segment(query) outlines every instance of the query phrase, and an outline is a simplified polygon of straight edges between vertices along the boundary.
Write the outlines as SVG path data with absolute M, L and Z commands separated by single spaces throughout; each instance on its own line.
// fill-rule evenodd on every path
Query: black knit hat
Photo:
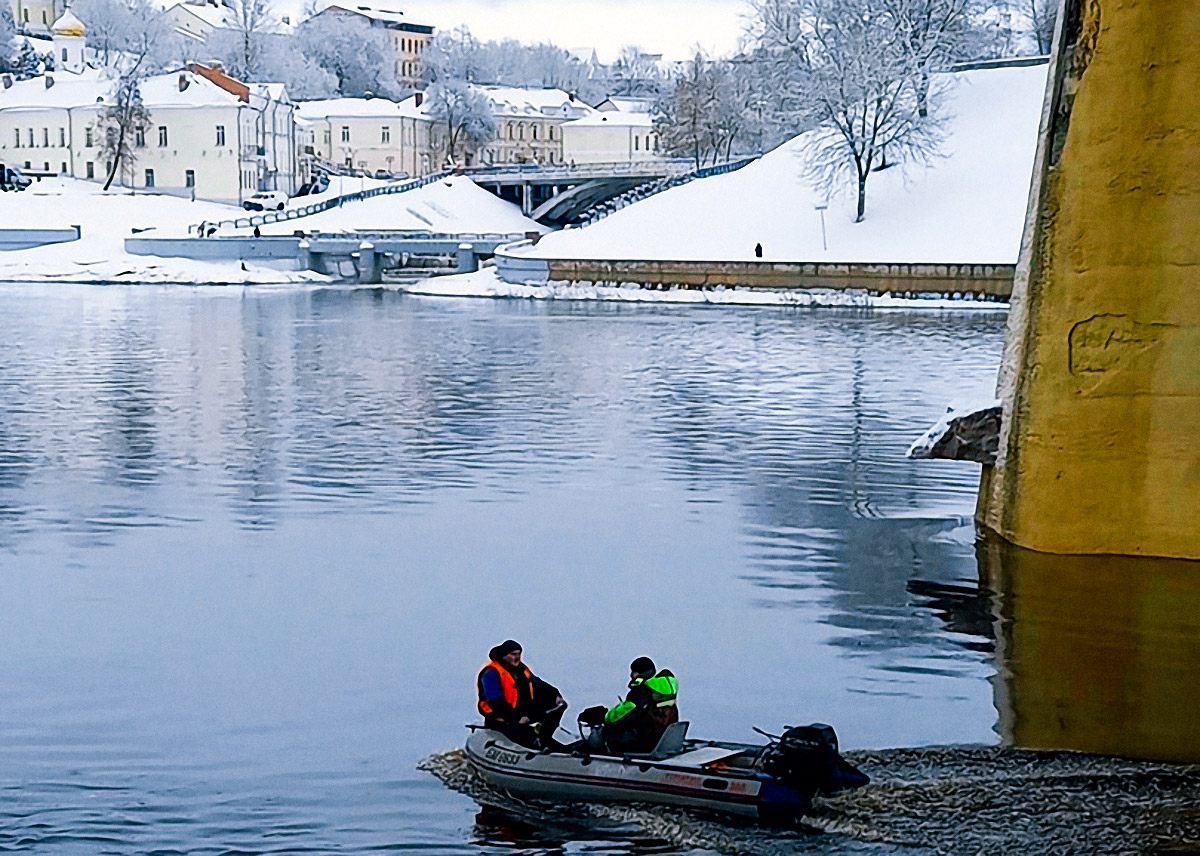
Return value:
M 522 646 L 514 640 L 508 639 L 491 649 L 489 656 L 492 660 L 498 661 L 508 654 L 513 652 L 522 650 Z
M 655 665 L 651 659 L 647 657 L 639 657 L 632 662 L 630 668 L 632 674 L 637 675 L 653 675 L 656 671 Z

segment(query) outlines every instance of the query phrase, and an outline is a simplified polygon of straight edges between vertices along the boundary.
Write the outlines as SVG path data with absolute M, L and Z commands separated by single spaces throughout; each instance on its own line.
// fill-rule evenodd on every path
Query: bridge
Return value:
M 597 206 L 641 186 L 692 172 L 694 165 L 690 159 L 660 159 L 653 161 L 633 163 L 628 162 L 573 165 L 518 164 L 509 166 L 484 166 L 468 168 L 462 171 L 477 184 L 505 200 L 520 206 L 523 214 L 545 225 L 559 227 L 576 222 Z

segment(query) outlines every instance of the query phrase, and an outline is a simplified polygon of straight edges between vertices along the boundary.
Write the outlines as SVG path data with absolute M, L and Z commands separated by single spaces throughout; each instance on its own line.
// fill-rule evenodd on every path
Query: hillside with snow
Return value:
M 488 233 L 521 234 L 531 231 L 546 232 L 545 228 L 522 215 L 518 207 L 481 188 L 466 176 L 454 176 L 404 193 L 378 196 L 354 202 L 306 217 L 261 226 L 263 235 L 290 235 L 296 230 L 329 232 L 344 231 L 371 231 L 425 230 L 447 233 Z M 342 178 L 339 186 L 342 193 L 357 192 L 359 179 Z M 293 207 L 304 204 L 305 198 L 292 200 Z
M 805 134 L 736 172 L 689 183 L 641 201 L 585 228 L 567 230 L 544 237 L 531 254 L 546 258 L 753 260 L 755 244 L 762 243 L 765 261 L 1016 263 L 1033 167 L 1047 66 L 968 71 L 945 76 L 949 82 L 947 136 L 941 157 L 928 166 L 894 167 L 872 174 L 868 182 L 866 219 L 854 223 L 856 199 L 852 190 L 830 199 L 824 214 L 827 250 L 822 246 L 821 217 L 815 206 L 825 201 L 804 176 Z

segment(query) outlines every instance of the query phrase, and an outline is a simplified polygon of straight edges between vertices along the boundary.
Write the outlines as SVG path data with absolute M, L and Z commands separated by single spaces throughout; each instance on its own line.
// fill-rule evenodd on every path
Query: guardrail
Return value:
M 465 175 L 485 181 L 489 178 L 520 177 L 534 179 L 541 179 L 553 176 L 565 179 L 600 177 L 612 175 L 657 175 L 689 170 L 692 161 L 688 159 L 658 159 L 648 161 L 634 162 L 628 161 L 572 165 L 566 164 L 523 164 L 469 167 L 462 170 Z
M 357 201 L 377 196 L 403 193 L 444 179 L 452 175 L 452 172 L 445 171 L 398 184 L 392 184 L 342 195 L 303 206 L 227 220 L 213 221 L 206 221 L 188 226 L 188 234 L 203 235 L 210 227 L 217 229 L 226 226 L 237 228 L 244 228 L 297 219 L 332 209 L 350 201 Z
M 646 182 L 612 199 L 599 204 L 588 213 L 584 220 L 573 227 L 578 228 L 591 224 L 633 203 L 697 179 L 710 177 L 734 171 L 743 167 L 756 160 L 757 155 L 738 160 L 690 171 L 681 175 L 668 176 Z

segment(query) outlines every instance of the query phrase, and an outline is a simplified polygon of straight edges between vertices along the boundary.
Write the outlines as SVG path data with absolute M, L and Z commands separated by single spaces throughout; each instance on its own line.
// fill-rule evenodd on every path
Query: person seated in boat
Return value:
M 485 721 L 485 727 L 498 731 L 519 744 L 531 748 L 561 749 L 562 745 L 553 736 L 567 707 L 559 690 L 536 676 L 522 660 L 522 648 L 515 640 L 507 640 L 489 651 L 489 661 L 480 671 L 477 677 L 478 708 Z
M 678 682 L 672 672 L 665 669 L 659 671 L 649 657 L 639 657 L 632 662 L 628 694 L 624 700 L 605 713 L 602 734 L 609 751 L 616 754 L 652 752 L 669 725 L 679 721 L 677 702 Z

